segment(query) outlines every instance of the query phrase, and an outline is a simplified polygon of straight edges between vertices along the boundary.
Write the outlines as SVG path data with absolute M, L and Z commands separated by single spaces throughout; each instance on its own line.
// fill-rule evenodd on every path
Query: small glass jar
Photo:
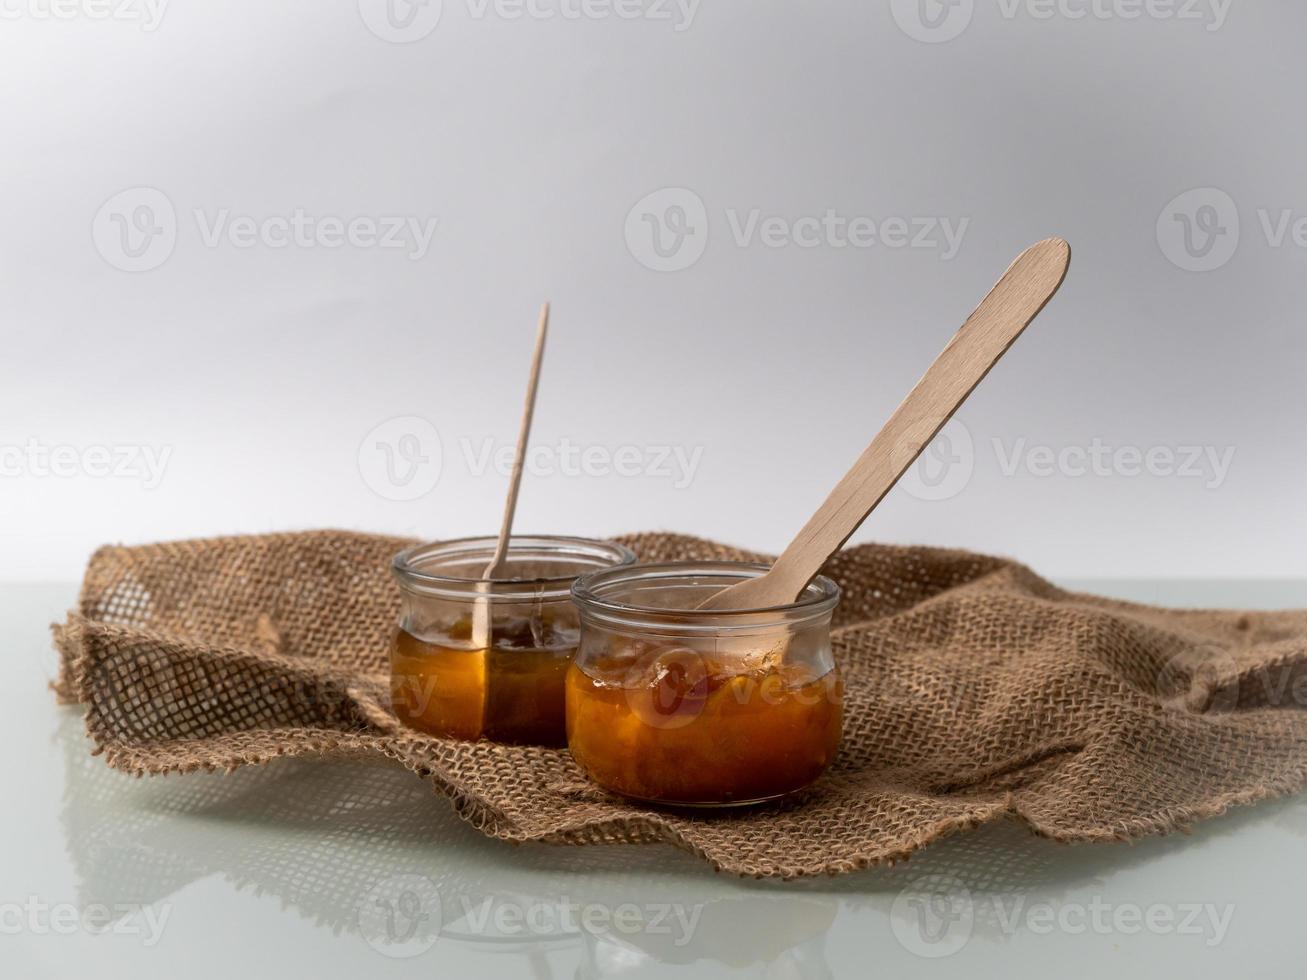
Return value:
M 772 608 L 740 611 L 701 611 L 698 606 L 721 589 L 766 573 L 768 566 L 725 562 L 642 565 L 593 573 L 577 581 L 572 593 L 581 615 L 581 644 L 567 677 L 567 732 L 571 755 L 597 785 L 642 802 L 702 806 L 743 805 L 776 799 L 811 784 L 833 762 L 842 734 L 842 685 L 830 648 L 830 623 L 840 592 L 833 581 L 819 575 L 794 604 Z
M 620 545 L 578 538 L 543 536 L 513 536 L 499 578 L 483 578 L 498 543 L 495 538 L 470 538 L 414 547 L 397 555 L 391 566 L 404 600 L 391 651 L 391 690 L 393 711 L 407 726 L 429 734 L 468 740 L 485 738 L 500 742 L 561 746 L 565 744 L 564 687 L 566 672 L 578 646 L 579 620 L 569 592 L 576 578 L 584 573 L 634 563 L 635 554 Z

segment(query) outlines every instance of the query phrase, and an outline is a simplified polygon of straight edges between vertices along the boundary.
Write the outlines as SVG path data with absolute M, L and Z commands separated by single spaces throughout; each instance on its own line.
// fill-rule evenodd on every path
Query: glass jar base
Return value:
M 626 794 L 611 790 L 606 791 L 629 802 L 661 809 L 699 811 L 708 811 L 757 807 L 782 800 L 803 791 L 806 787 L 756 799 L 720 802 L 680 802 L 676 801 L 647 799 Z

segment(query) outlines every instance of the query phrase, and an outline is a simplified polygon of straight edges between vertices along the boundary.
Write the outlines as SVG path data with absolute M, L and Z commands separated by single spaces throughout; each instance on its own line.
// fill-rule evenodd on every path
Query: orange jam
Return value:
M 560 628 L 547 611 L 544 617 L 523 617 L 494 621 L 490 649 L 469 648 L 472 631 L 471 617 L 464 617 L 442 632 L 437 643 L 417 638 L 401 628 L 396 632 L 391 653 L 391 688 L 393 709 L 404 724 L 432 735 L 468 740 L 484 738 L 506 743 L 565 746 L 564 693 L 565 676 L 576 650 L 576 630 Z
M 639 800 L 677 804 L 740 804 L 773 799 L 810 784 L 832 763 L 841 739 L 842 684 L 835 668 L 817 677 L 809 665 L 785 662 L 783 652 L 720 656 L 683 647 L 660 646 L 641 640 L 613 640 L 608 650 L 570 667 L 566 692 L 568 742 L 574 759 L 599 786 Z

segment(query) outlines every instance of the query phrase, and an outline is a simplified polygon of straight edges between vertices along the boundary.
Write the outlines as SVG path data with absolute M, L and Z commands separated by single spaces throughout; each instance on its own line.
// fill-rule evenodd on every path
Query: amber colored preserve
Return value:
M 684 805 L 724 805 L 760 802 L 782 796 L 811 784 L 833 761 L 841 740 L 842 684 L 833 665 L 817 676 L 810 663 L 786 663 L 783 648 L 718 658 L 708 652 L 636 640 L 612 643 L 604 654 L 573 664 L 567 675 L 567 725 L 571 755 L 596 783 L 622 795 L 645 801 Z
M 391 566 L 403 600 L 390 651 L 392 708 L 400 721 L 410 728 L 433 736 L 559 747 L 565 745 L 564 692 L 566 672 L 580 641 L 579 615 L 569 595 L 576 579 L 585 573 L 633 564 L 636 556 L 621 545 L 575 537 L 528 535 L 512 537 L 494 578 L 485 577 L 500 544 L 494 536 L 421 544 L 397 554 Z M 473 639 L 474 617 L 489 625 L 489 637 Z
M 439 642 L 420 640 L 403 629 L 396 630 L 391 657 L 391 686 L 393 710 L 407 726 L 430 734 L 467 740 L 484 738 L 507 743 L 561 746 L 565 744 L 564 681 L 576 647 L 575 632 L 568 642 L 563 632 L 525 618 L 496 622 L 490 649 L 470 649 L 471 619 L 463 619 L 449 627 Z

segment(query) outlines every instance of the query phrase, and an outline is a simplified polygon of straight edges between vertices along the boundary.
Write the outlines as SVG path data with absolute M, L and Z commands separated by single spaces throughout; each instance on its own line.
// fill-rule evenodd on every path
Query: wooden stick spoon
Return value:
M 507 499 L 495 551 L 476 589 L 488 597 L 474 602 L 471 633 L 473 646 L 477 649 L 489 649 L 491 636 L 491 623 L 489 593 L 489 581 L 502 575 L 508 551 L 532 423 L 548 329 L 550 306 L 546 302 L 541 311 L 525 401 Z
M 868 515 L 875 508 L 1060 287 L 1069 266 L 1070 246 L 1056 237 L 1031 246 L 1017 258 L 915 386 L 855 464 L 765 575 L 732 586 L 711 597 L 699 607 L 706 610 L 762 609 L 793 603 L 831 555 L 838 551 Z

